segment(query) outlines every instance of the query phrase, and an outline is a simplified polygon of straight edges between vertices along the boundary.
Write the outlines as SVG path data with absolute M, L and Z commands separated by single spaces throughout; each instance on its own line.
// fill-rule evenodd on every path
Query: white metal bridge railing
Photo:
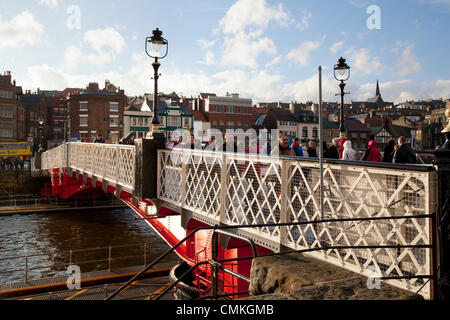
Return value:
M 94 177 L 100 181 L 106 181 L 108 184 L 117 186 L 130 191 L 134 191 L 135 173 L 135 146 L 103 144 L 83 143 L 67 143 L 42 154 L 41 167 L 44 170 L 51 170 L 55 168 L 69 168 L 90 177 Z
M 195 218 L 210 225 L 266 225 L 262 227 L 236 231 L 237 233 L 252 238 L 255 242 L 275 251 L 281 250 L 281 246 L 297 250 L 342 246 L 355 248 L 342 250 L 334 249 L 310 252 L 309 255 L 369 277 L 398 277 L 387 282 L 398 287 L 412 291 L 423 289 L 419 292 L 426 297 L 430 297 L 430 285 L 417 278 L 406 279 L 406 277 L 432 274 L 432 248 L 370 248 L 360 249 L 356 247 L 426 245 L 431 244 L 431 219 L 422 216 L 436 213 L 436 172 L 424 166 L 394 167 L 390 168 L 345 162 L 325 163 L 323 176 L 324 186 L 323 212 L 320 207 L 320 163 L 315 161 L 286 158 L 263 157 L 191 150 L 158 150 L 158 198 L 192 212 Z M 280 227 L 269 224 L 324 220 L 348 219 L 321 224 L 310 224 Z M 386 220 L 351 221 L 352 218 L 361 218 L 386 217 Z M 387 219 L 404 215 L 405 219 Z

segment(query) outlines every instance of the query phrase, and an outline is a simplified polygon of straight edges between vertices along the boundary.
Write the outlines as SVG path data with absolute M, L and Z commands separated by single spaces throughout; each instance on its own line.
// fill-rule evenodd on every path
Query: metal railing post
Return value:
M 285 160 L 281 160 L 280 166 L 281 172 L 280 177 L 281 175 L 281 206 L 280 219 L 279 223 L 288 223 L 290 219 L 290 215 L 287 213 L 289 212 L 288 199 L 290 199 L 290 190 L 288 180 L 289 175 L 290 161 Z M 280 239 L 279 241 L 280 245 L 287 245 L 287 241 L 288 227 L 280 227 L 279 231 Z
M 25 282 L 28 282 L 28 256 L 26 256 L 25 259 Z
M 147 258 L 146 254 L 147 248 L 147 243 L 144 243 L 144 266 L 146 266 L 147 262 Z
M 111 272 L 112 258 L 111 259 L 112 253 L 112 248 L 113 247 L 109 246 L 109 250 L 108 263 L 109 267 L 108 265 L 108 272 Z

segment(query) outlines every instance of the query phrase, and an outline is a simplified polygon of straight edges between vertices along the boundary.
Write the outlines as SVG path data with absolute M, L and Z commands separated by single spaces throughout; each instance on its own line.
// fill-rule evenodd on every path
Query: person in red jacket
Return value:
M 347 140 L 345 137 L 343 138 L 341 138 L 339 142 L 339 159 L 343 159 L 344 145 Z
M 364 161 L 377 162 L 381 162 L 381 154 L 379 150 L 377 148 L 377 141 L 373 140 L 371 140 L 368 145 L 368 149 L 367 149 L 363 159 Z

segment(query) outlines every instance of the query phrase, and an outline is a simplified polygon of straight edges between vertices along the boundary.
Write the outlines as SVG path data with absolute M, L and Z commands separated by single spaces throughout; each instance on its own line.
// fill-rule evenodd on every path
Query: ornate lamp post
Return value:
M 344 98 L 345 94 L 349 94 L 344 92 L 344 89 L 346 85 L 345 81 L 347 81 L 350 77 L 350 67 L 346 64 L 346 60 L 341 57 L 338 61 L 338 63 L 334 68 L 334 75 L 337 81 L 341 81 L 340 82 L 339 86 L 341 90 L 340 96 L 341 95 L 340 118 L 340 127 L 339 129 L 341 137 L 342 138 L 346 137 L 345 136 L 344 112 Z
M 158 71 L 161 64 L 157 61 L 166 57 L 168 53 L 168 41 L 162 37 L 163 32 L 158 29 L 152 31 L 152 36 L 147 38 L 145 47 L 146 53 L 150 58 L 154 58 L 155 60 L 152 64 L 154 71 L 154 94 L 153 109 L 152 132 L 153 137 L 157 133 L 160 123 L 158 115 L 158 82 L 159 76 Z
M 39 122 L 40 141 L 40 143 L 38 151 L 40 153 L 42 153 L 46 151 L 46 143 L 44 133 L 44 127 L 45 123 L 44 120 L 40 119 L 39 118 L 38 124 Z

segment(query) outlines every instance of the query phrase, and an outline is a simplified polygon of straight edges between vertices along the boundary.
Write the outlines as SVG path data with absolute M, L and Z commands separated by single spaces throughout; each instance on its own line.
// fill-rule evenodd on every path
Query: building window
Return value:
M 30 114 L 30 121 L 37 121 L 37 112 L 31 111 Z
M 2 108 L 1 106 L 0 113 L 0 118 L 7 118 L 12 119 L 13 117 L 13 112 L 9 107 L 5 106 L 3 106 Z
M 184 128 L 188 128 L 186 127 L 190 126 L 190 118 L 184 118 Z
M 328 137 L 331 137 L 329 138 L 333 137 L 333 131 L 332 130 L 328 130 Z
M 180 119 L 177 117 L 168 117 L 168 127 L 178 127 L 176 128 L 180 127 Z
M 227 129 L 235 129 L 235 122 L 233 121 L 228 121 L 227 124 Z
M 357 139 L 358 138 L 358 134 L 356 133 L 352 133 L 351 136 L 352 139 Z
M 242 129 L 242 122 L 240 121 L 238 121 L 237 129 Z
M 119 106 L 118 102 L 110 102 L 109 104 L 110 108 L 110 112 L 119 112 Z
M 7 98 L 11 99 L 13 98 L 13 94 L 12 91 L 2 90 L 0 90 L 0 97 L 3 98 Z
M 110 116 L 110 126 L 115 127 L 119 126 L 119 116 Z M 138 118 L 140 119 L 141 126 L 142 124 L 142 118 Z
M 244 125 L 244 131 L 247 131 L 249 129 L 249 125 L 248 122 L 245 122 Z
M 87 127 L 88 125 L 88 117 L 86 116 L 80 116 L 80 127 Z
M 228 112 L 231 113 L 235 113 L 235 111 L 234 106 L 229 106 L 228 108 Z
M 313 138 L 318 138 L 318 129 L 319 128 L 315 127 L 313 129 Z
M 224 121 L 220 121 L 220 129 L 223 133 L 225 130 Z
M 80 102 L 80 111 L 88 111 L 88 102 Z
M 1 129 L 0 132 L 0 137 L 5 138 L 12 138 L 13 136 L 13 130 L 11 129 Z
M 303 138 L 307 138 L 308 136 L 308 127 L 303 127 Z
M 361 133 L 360 137 L 361 135 L 361 139 L 366 139 L 367 138 L 367 134 L 365 133 Z
M 212 128 L 217 129 L 218 127 L 218 123 L 215 119 L 213 122 L 213 124 Z

